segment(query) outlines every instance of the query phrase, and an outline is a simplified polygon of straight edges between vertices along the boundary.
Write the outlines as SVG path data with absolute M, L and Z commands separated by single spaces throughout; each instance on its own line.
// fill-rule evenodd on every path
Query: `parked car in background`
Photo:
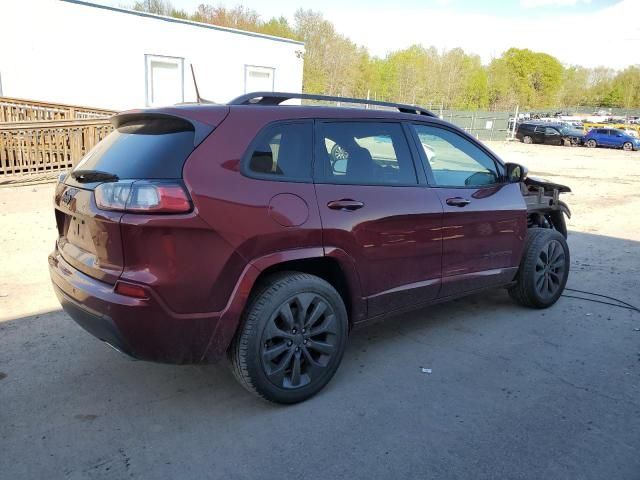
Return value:
M 635 138 L 640 138 L 640 135 L 636 129 L 632 128 L 620 128 L 620 130 L 629 135 Z
M 636 150 L 640 149 L 640 139 L 631 135 L 620 129 L 598 128 L 594 128 L 587 133 L 584 137 L 584 145 L 591 148 L 600 147 L 621 148 L 626 151 Z
M 526 144 L 539 143 L 544 144 L 569 146 L 576 145 L 581 145 L 584 135 L 584 131 L 559 123 L 535 122 L 523 122 L 517 127 L 516 136 L 519 140 Z
M 568 127 L 574 129 L 582 131 L 584 130 L 584 126 L 583 122 L 579 121 L 571 121 L 563 120 L 562 123 Z
M 340 364 L 351 328 L 364 322 L 491 288 L 504 287 L 518 304 L 533 308 L 549 308 L 560 298 L 568 278 L 570 261 L 565 218 L 570 212 L 558 196 L 570 188 L 529 177 L 524 166 L 504 162 L 472 136 L 420 107 L 342 98 L 343 102 L 387 106 L 395 110 L 278 105 L 290 99 L 337 100 L 333 97 L 263 92 L 241 96 L 226 105 L 188 105 L 124 112 L 111 118 L 115 129 L 56 185 L 54 206 L 58 237 L 49 261 L 51 279 L 62 306 L 75 321 L 99 339 L 136 358 L 167 363 L 213 363 L 226 355 L 238 380 L 249 391 L 272 402 L 295 403 L 311 397 L 328 383 Z

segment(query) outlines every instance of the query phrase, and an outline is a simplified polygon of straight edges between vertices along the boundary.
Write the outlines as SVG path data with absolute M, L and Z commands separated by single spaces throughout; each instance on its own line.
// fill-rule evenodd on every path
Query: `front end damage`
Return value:
M 570 210 L 566 203 L 559 199 L 559 194 L 564 193 L 571 192 L 571 189 L 567 186 L 555 183 L 534 177 L 527 177 L 521 184 L 521 189 L 527 208 L 529 228 L 535 227 L 542 228 L 552 228 L 558 231 L 566 238 L 567 232 L 565 217 L 570 218 L 571 214 Z

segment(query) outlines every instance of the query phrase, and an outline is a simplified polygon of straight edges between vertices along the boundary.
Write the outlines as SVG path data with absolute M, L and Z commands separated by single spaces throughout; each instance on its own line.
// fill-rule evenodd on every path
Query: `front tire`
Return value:
M 283 272 L 266 278 L 250 301 L 243 317 L 243 322 L 230 348 L 229 355 L 234 375 L 247 390 L 262 398 L 275 403 L 290 404 L 304 401 L 319 392 L 335 374 L 343 356 L 348 336 L 348 316 L 342 299 L 336 290 L 327 282 L 316 276 L 295 272 Z
M 594 139 L 590 139 L 586 142 L 586 146 L 589 148 L 595 148 L 597 147 L 597 143 Z
M 523 143 L 528 144 L 532 144 L 533 142 L 532 136 L 528 136 L 528 135 L 523 137 Z
M 532 228 L 528 230 L 526 245 L 517 276 L 515 285 L 509 289 L 509 295 L 518 303 L 529 308 L 548 308 L 556 302 L 563 292 L 568 278 L 570 265 L 570 255 L 568 246 L 564 237 L 561 233 L 552 229 Z
M 633 146 L 631 142 L 625 142 L 622 147 L 624 151 L 631 151 L 633 150 Z

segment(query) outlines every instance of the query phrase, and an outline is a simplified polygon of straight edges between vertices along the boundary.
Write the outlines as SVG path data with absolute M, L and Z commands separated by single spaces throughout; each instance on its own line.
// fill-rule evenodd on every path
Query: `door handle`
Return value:
M 364 207 L 364 202 L 357 201 L 350 199 L 343 199 L 331 201 L 327 203 L 327 207 L 334 210 L 353 211 Z
M 471 203 L 471 201 L 467 199 L 460 197 L 454 197 L 452 198 L 446 199 L 446 204 L 452 206 L 463 207 Z

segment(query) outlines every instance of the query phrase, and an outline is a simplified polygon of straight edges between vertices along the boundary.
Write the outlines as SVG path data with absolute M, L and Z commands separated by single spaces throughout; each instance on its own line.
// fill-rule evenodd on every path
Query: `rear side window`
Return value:
M 83 158 L 74 170 L 95 170 L 115 175 L 122 179 L 178 179 L 182 177 L 182 169 L 187 158 L 194 149 L 194 129 L 190 123 L 179 119 L 147 119 L 122 125 L 112 132 Z
M 299 122 L 297 123 L 289 123 L 277 124 L 269 126 L 258 135 L 251 146 L 245 161 L 245 169 L 252 176 L 286 180 L 311 181 L 312 142 L 313 128 L 311 122 Z
M 384 122 L 326 122 L 320 125 L 317 145 L 318 181 L 329 183 L 374 185 L 415 185 L 417 181 L 413 160 L 402 126 L 398 123 Z

